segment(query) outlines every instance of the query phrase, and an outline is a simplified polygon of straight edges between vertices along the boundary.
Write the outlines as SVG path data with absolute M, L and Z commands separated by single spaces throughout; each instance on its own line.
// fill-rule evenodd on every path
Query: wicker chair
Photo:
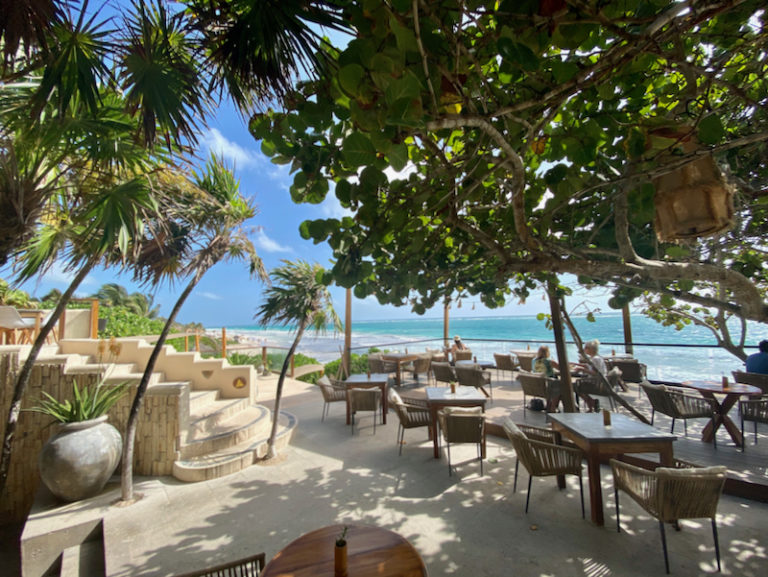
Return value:
M 473 356 L 472 351 L 467 349 L 468 350 L 458 350 L 453 352 L 453 356 L 454 362 L 461 361 L 472 360 Z
M 204 569 L 191 572 L 175 576 L 178 577 L 257 577 L 263 569 L 265 564 L 265 553 L 260 553 L 250 557 Z
M 516 378 L 521 385 L 523 393 L 523 399 L 524 417 L 528 407 L 527 396 L 544 399 L 546 407 L 549 407 L 552 401 L 560 396 L 559 380 L 548 378 L 543 374 L 519 371 Z
M 518 369 L 517 364 L 515 359 L 512 354 L 506 354 L 494 353 L 494 360 L 497 371 L 501 372 L 503 377 L 505 371 L 509 371 L 511 378 L 511 373 Z
M 492 385 L 490 372 L 482 370 L 478 365 L 457 365 L 454 369 L 458 383 L 463 386 L 475 387 L 481 391 L 488 398 L 492 399 Z M 489 391 L 486 391 L 485 386 L 489 386 Z
M 399 455 L 401 455 L 404 442 L 404 434 L 406 429 L 409 429 L 429 426 L 431 422 L 431 418 L 429 410 L 423 404 L 412 404 L 410 399 L 406 401 L 394 390 L 390 390 L 389 396 L 390 406 L 393 406 L 399 420 L 399 425 L 397 435 L 397 443 L 399 447 Z
M 752 421 L 754 425 L 754 434 L 755 444 L 757 444 L 757 424 L 760 423 L 768 424 L 768 398 L 764 397 L 757 399 L 751 399 L 739 401 L 739 411 L 741 419 L 741 429 L 742 437 L 744 437 L 744 421 Z M 742 444 L 742 451 L 746 446 L 746 439 Z
M 556 437 L 554 432 L 548 429 L 515 424 L 507 417 L 503 423 L 504 430 L 512 444 L 517 456 L 513 488 L 513 492 L 516 492 L 519 465 L 521 461 L 529 474 L 529 478 L 525 512 L 528 512 L 533 476 L 551 476 L 573 474 L 579 476 L 582 517 L 585 517 L 582 468 L 583 452 L 579 449 L 555 444 Z
M 651 471 L 611 459 L 617 515 L 617 531 L 620 532 L 619 490 L 623 491 L 659 522 L 666 570 L 669 574 L 669 563 L 664 523 L 675 523 L 681 519 L 711 518 L 718 570 L 720 572 L 720 556 L 716 522 L 716 510 L 726 478 L 727 467 L 723 466 L 700 468 L 661 468 Z
M 741 371 L 731 371 L 735 382 L 755 386 L 761 389 L 763 395 L 768 395 L 768 375 Z
M 617 358 L 615 359 L 606 358 L 605 361 L 608 369 L 618 368 L 621 372 L 621 377 L 624 382 L 640 383 L 646 380 L 647 370 L 647 364 L 641 363 L 636 359 Z
M 346 401 L 346 386 L 331 381 L 327 376 L 323 376 L 316 383 L 320 390 L 324 400 L 324 404 L 322 412 L 321 422 L 324 420 L 328 413 L 330 404 L 336 402 Z
M 453 367 L 447 362 L 439 362 L 433 361 L 431 364 L 432 372 L 435 379 L 436 383 L 442 382 L 447 383 L 456 382 L 457 378 Z
M 615 401 L 612 394 L 612 390 L 618 386 L 621 381 L 622 372 L 618 368 L 614 367 L 605 375 L 607 383 L 601 378 L 594 376 L 583 377 L 577 380 L 574 385 L 574 389 L 578 399 L 583 398 L 590 399 L 595 396 L 607 397 L 612 411 L 616 409 Z
M 424 354 L 404 367 L 405 370 L 412 373 L 414 380 L 418 382 L 418 377 L 421 373 L 426 376 L 427 384 L 430 380 L 431 366 L 432 360 L 431 355 Z
M 645 382 L 640 384 L 645 392 L 652 407 L 651 425 L 654 421 L 655 413 L 659 412 L 672 418 L 670 433 L 674 433 L 675 419 L 684 419 L 684 433 L 687 437 L 687 419 L 696 418 L 707 418 L 713 421 L 716 417 L 717 406 L 714 400 L 691 394 L 679 389 Z M 714 440 L 716 445 L 716 436 Z
M 377 412 L 381 411 L 383 416 L 382 394 L 380 389 L 349 388 L 350 413 L 351 413 L 352 434 L 354 434 L 356 413 L 360 411 L 373 411 L 373 433 L 375 436 L 376 428 Z
M 451 448 L 451 443 L 475 443 L 477 447 L 477 453 L 480 464 L 480 473 L 483 477 L 483 464 L 482 447 L 485 435 L 485 418 L 480 407 L 465 408 L 461 407 L 446 407 L 438 411 L 438 420 L 447 448 L 449 477 L 452 475 Z

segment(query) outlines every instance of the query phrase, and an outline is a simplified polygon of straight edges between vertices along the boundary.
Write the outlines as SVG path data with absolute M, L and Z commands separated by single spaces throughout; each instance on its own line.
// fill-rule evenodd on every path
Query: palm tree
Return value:
M 176 220 L 175 234 L 166 236 L 164 245 L 153 242 L 144 247 L 136 268 L 136 278 L 155 285 L 165 278 L 191 276 L 169 315 L 149 358 L 132 404 L 125 432 L 121 477 L 122 497 L 123 502 L 131 502 L 134 498 L 132 473 L 135 438 L 139 415 L 145 394 L 159 354 L 182 306 L 202 278 L 211 267 L 223 260 L 237 259 L 248 261 L 251 274 L 265 281 L 268 279 L 261 260 L 242 226 L 244 222 L 255 215 L 255 208 L 239 193 L 239 184 L 231 171 L 214 155 L 208 162 L 204 173 L 196 176 L 195 187 L 185 189 L 187 201 L 165 208 Z
M 116 283 L 106 283 L 93 295 L 99 302 L 102 305 L 110 307 L 115 306 L 125 306 L 130 297 L 125 287 Z
M 333 324 L 335 330 L 340 330 L 341 326 L 340 320 L 332 305 L 332 300 L 326 285 L 321 282 L 324 270 L 319 264 L 312 265 L 303 261 L 294 262 L 284 261 L 284 265 L 275 269 L 270 273 L 274 283 L 266 292 L 266 300 L 260 307 L 255 318 L 265 325 L 276 323 L 284 325 L 294 325 L 296 329 L 295 337 L 284 362 L 279 376 L 271 431 L 268 443 L 267 459 L 276 457 L 275 443 L 281 400 L 285 378 L 290 365 L 290 361 L 306 329 L 310 326 L 317 331 L 325 331 L 329 323 Z

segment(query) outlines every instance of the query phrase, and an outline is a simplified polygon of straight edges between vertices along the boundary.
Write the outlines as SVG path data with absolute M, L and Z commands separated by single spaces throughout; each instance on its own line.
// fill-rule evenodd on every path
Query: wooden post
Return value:
M 185 334 L 184 340 L 185 352 L 188 352 L 189 350 L 189 335 L 187 334 Z
M 449 342 L 450 344 L 449 335 L 449 322 L 450 300 L 446 299 L 444 306 L 444 323 L 443 329 L 444 347 L 445 349 L 449 348 Z
M 196 331 L 195 334 L 195 350 L 198 352 L 200 352 L 200 337 L 199 332 Z
M 549 281 L 547 289 L 550 305 L 553 329 L 554 334 L 560 373 L 561 391 L 561 396 L 565 412 L 576 412 L 573 388 L 568 360 L 561 314 L 560 300 L 556 293 L 556 288 L 553 282 Z
M 59 331 L 58 340 L 60 341 L 65 338 L 66 316 L 66 307 L 62 312 L 58 322 L 58 333 Z
M 262 364 L 265 368 L 266 366 L 268 357 L 267 352 L 267 346 L 265 345 L 263 346 L 262 347 Z
M 226 328 L 222 326 L 222 358 L 226 359 L 227 355 L 227 345 Z
M 91 319 L 90 338 L 93 339 L 98 339 L 98 326 L 99 304 L 98 300 L 93 299 L 91 302 L 91 312 L 90 321 Z
M 628 303 L 622 309 L 624 336 L 625 353 L 632 355 L 633 354 L 633 350 L 631 322 L 630 312 Z
M 351 288 L 346 288 L 345 315 L 345 326 L 344 349 L 342 363 L 344 370 L 344 375 L 347 376 L 351 374 L 351 334 L 352 314 L 351 310 L 352 292 Z

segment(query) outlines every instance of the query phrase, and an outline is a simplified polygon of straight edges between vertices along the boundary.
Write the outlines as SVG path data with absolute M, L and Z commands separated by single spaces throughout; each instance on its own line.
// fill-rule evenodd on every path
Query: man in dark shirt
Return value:
M 746 371 L 753 373 L 768 374 L 768 340 L 764 340 L 759 343 L 759 352 L 748 356 L 745 362 Z

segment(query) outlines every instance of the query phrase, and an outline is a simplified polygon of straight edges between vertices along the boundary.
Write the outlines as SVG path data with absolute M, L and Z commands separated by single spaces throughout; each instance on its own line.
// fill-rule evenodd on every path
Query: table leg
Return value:
M 737 394 L 728 394 L 720 404 L 714 394 L 701 391 L 703 396 L 715 400 L 717 407 L 717 414 L 714 420 L 714 426 L 711 420 L 704 428 L 702 432 L 702 441 L 710 443 L 714 441 L 715 434 L 722 424 L 724 425 L 734 443 L 740 447 L 743 445 L 743 439 L 740 430 L 727 414 L 732 409 L 739 397 Z
M 347 425 L 351 425 L 351 415 L 350 396 L 350 392 L 348 388 L 346 391 L 346 423 Z
M 674 468 L 674 459 L 672 442 L 671 441 L 661 446 L 659 450 L 660 460 L 660 465 L 666 467 Z
M 437 424 L 437 413 L 438 409 L 437 405 L 433 404 L 430 407 L 430 430 L 432 435 L 433 445 L 433 450 L 434 458 L 439 459 L 438 435 Z
M 562 490 L 566 488 L 566 484 L 565 475 L 556 475 L 557 484 L 558 488 Z M 555 444 L 560 445 L 562 444 L 562 437 L 559 431 L 555 431 Z
M 382 402 L 383 411 L 382 416 L 382 421 L 385 426 L 387 423 L 388 404 L 387 387 L 386 382 L 379 386 L 382 393 Z
M 396 361 L 396 386 L 399 387 L 401 386 L 401 365 L 400 361 Z
M 601 488 L 600 459 L 598 455 L 591 454 L 587 454 L 588 473 L 591 511 L 591 518 L 592 522 L 599 526 L 604 526 L 603 502 Z

